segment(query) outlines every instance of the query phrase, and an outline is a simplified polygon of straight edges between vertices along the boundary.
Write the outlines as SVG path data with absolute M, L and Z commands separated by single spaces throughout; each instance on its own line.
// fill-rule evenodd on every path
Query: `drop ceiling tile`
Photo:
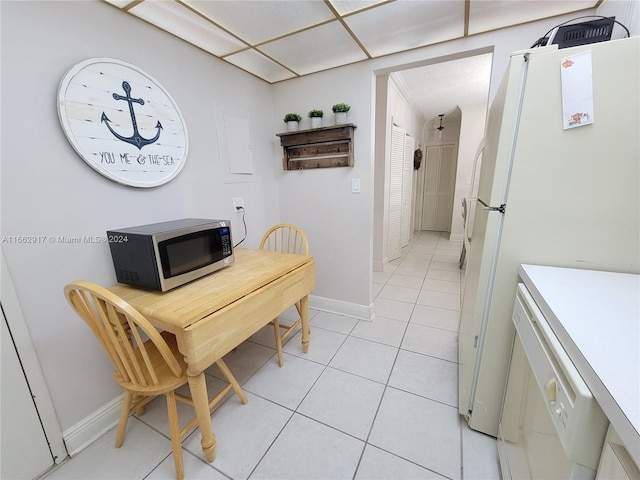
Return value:
M 132 2 L 130 1 L 132 0 L 104 0 L 104 1 L 120 8 L 124 8 L 125 7 Z
M 215 22 L 224 28 L 253 45 L 285 35 L 335 18 L 334 14 L 323 2 L 315 0 L 304 0 L 290 1 L 276 0 L 270 1 L 258 0 L 236 1 L 220 1 L 186 0 L 185 3 L 193 7 L 203 14 L 215 20 Z
M 225 57 L 225 60 L 251 73 L 268 82 L 272 83 L 285 80 L 295 76 L 296 75 L 271 60 L 255 50 L 247 50 Z
M 347 32 L 337 20 L 328 24 L 313 28 L 288 37 L 264 44 L 260 48 L 265 54 L 291 69 L 298 74 L 303 75 L 366 59 L 366 56 Z
M 346 23 L 360 40 L 371 56 L 375 57 L 431 44 L 460 37 L 464 34 L 464 8 L 465 2 L 461 0 L 436 0 L 432 1 L 410 0 L 399 0 L 395 2 L 383 5 L 345 18 Z
M 473 34 L 536 20 L 575 11 L 594 7 L 598 2 L 593 0 L 576 0 L 550 1 L 528 0 L 518 1 L 517 8 L 513 8 L 513 0 L 474 1 L 470 3 L 469 20 L 469 34 Z M 540 32 L 541 38 L 546 32 Z M 531 39 L 532 43 L 538 39 Z M 577 12 L 576 17 L 581 15 Z
M 187 8 L 175 2 L 161 1 L 145 1 L 135 6 L 129 10 L 130 13 L 155 25 L 162 29 L 179 37 L 215 55 L 225 55 L 239 50 L 246 47 L 246 45 L 212 24 Z
M 352 13 L 378 4 L 386 3 L 390 0 L 329 0 L 329 1 L 340 15 L 344 15 Z

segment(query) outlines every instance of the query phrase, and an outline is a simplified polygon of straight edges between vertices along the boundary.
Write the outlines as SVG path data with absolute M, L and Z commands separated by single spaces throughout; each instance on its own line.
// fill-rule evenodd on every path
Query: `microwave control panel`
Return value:
M 231 236 L 229 227 L 222 227 L 220 230 L 220 236 L 222 247 L 222 252 L 224 256 L 230 255 L 232 253 Z

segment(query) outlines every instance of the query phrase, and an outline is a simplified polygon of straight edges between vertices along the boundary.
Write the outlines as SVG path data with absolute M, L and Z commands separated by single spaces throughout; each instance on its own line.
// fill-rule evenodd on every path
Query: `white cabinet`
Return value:
M 607 435 L 599 465 L 596 480 L 640 480 L 640 472 L 622 443 L 620 438 L 615 431 L 610 425 Z

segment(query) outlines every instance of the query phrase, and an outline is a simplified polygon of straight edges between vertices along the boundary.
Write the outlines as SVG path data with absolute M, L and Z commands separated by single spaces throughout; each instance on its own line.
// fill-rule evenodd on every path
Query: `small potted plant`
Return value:
M 314 128 L 318 128 L 322 127 L 322 123 L 323 111 L 321 110 L 312 110 L 308 112 L 308 116 L 311 120 L 311 127 Z
M 350 105 L 343 103 L 339 103 L 332 106 L 332 109 L 335 115 L 335 124 L 347 124 L 347 113 L 350 109 Z
M 299 122 L 300 122 L 302 118 L 299 114 L 295 113 L 287 113 L 284 118 L 284 122 L 287 123 L 288 131 L 297 131 L 299 127 Z

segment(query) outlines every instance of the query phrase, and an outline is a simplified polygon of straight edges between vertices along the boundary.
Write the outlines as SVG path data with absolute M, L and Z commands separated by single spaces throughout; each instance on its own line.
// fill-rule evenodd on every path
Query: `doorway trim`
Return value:
M 488 46 L 470 50 L 463 50 L 408 63 L 394 65 L 373 70 L 373 135 L 372 142 L 374 155 L 373 168 L 373 228 L 372 235 L 373 249 L 372 268 L 374 272 L 383 272 L 388 262 L 386 257 L 388 236 L 387 230 L 389 201 L 388 197 L 387 178 L 389 167 L 387 160 L 390 154 L 390 131 L 393 120 L 387 109 L 387 97 L 386 84 L 391 73 L 404 70 L 428 66 L 459 59 L 481 55 L 494 52 L 494 46 Z M 424 139 L 416 137 L 416 141 L 424 148 Z M 413 227 L 417 229 L 417 223 Z

